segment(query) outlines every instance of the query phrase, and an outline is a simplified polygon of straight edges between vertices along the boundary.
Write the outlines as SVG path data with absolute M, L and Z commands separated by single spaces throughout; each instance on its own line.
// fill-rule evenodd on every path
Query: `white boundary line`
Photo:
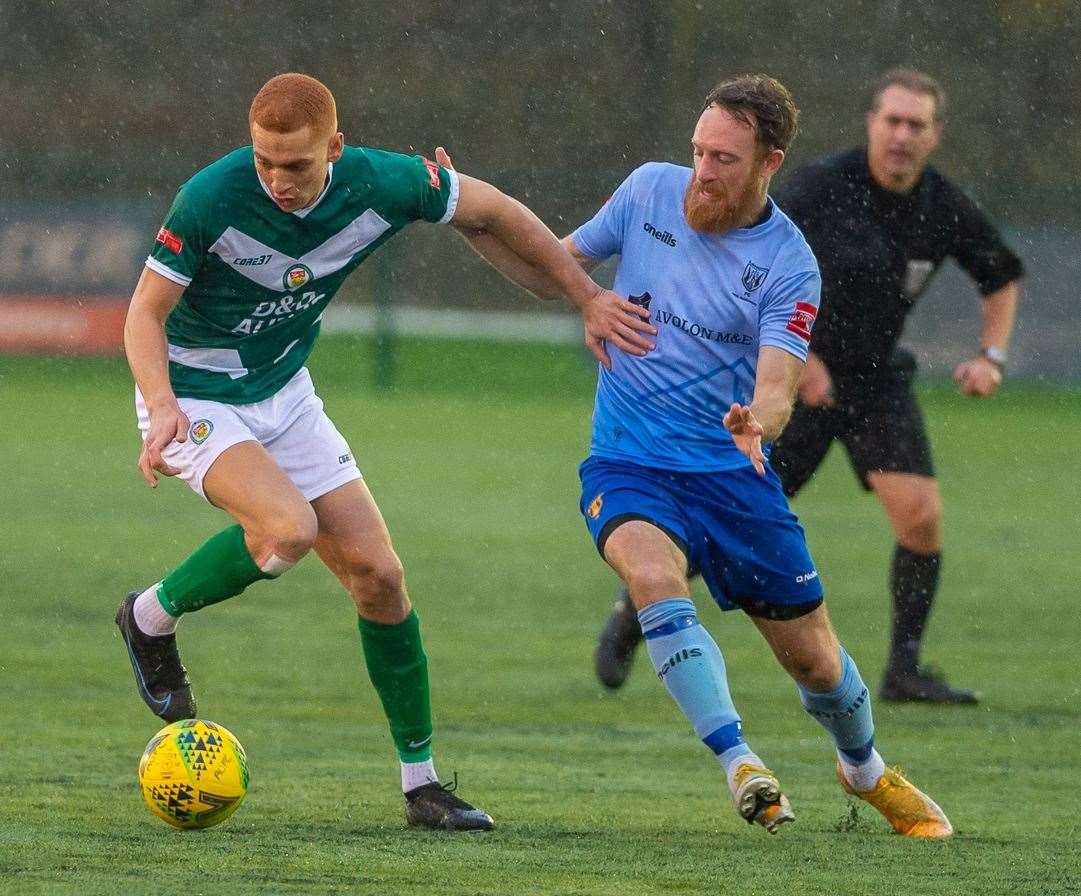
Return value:
M 324 333 L 374 333 L 380 325 L 393 327 L 394 331 L 402 335 L 435 336 L 466 339 L 475 338 L 512 342 L 536 342 L 556 344 L 575 344 L 583 340 L 580 318 L 571 314 L 495 312 L 456 309 L 452 310 L 399 306 L 384 312 L 370 305 L 350 305 L 342 304 L 329 307 L 321 324 Z

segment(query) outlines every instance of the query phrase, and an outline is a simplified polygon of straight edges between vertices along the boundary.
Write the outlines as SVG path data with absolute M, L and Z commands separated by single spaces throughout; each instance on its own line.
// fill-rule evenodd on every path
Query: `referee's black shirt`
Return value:
M 910 193 L 902 195 L 882 189 L 871 177 L 865 147 L 822 158 L 799 169 L 772 195 L 780 207 L 800 228 L 818 260 L 823 281 L 821 308 L 814 326 L 811 350 L 820 356 L 835 378 L 875 379 L 875 373 L 885 371 L 908 314 L 934 272 L 951 255 L 972 277 L 985 297 L 1023 274 L 1023 266 L 979 209 L 967 197 L 930 166 Z

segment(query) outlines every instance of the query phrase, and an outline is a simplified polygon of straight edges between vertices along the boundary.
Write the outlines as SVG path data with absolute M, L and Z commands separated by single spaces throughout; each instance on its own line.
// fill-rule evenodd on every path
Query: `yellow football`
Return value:
M 233 734 L 217 723 L 196 719 L 189 719 L 172 723 L 161 730 L 150 740 L 139 762 L 138 776 L 144 800 L 154 814 L 169 824 L 184 829 L 208 828 L 222 822 L 234 812 L 246 794 L 249 776 L 245 751 Z

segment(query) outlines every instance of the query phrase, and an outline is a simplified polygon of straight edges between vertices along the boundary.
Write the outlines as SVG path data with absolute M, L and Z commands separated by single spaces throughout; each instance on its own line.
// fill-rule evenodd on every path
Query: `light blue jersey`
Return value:
M 663 163 L 647 163 L 632 173 L 595 217 L 572 234 L 573 243 L 586 255 L 600 259 L 621 255 L 614 289 L 651 312 L 651 322 L 657 327 L 656 348 L 646 357 L 631 356 L 609 345 L 612 371 L 601 367 L 593 423 L 591 455 L 676 471 L 723 471 L 748 466 L 751 461 L 736 448 L 721 420 L 732 402 L 751 403 L 760 346 L 777 346 L 804 361 L 820 299 L 821 281 L 815 257 L 797 227 L 769 200 L 768 219 L 754 226 L 713 236 L 695 231 L 685 221 L 682 200 L 693 173 L 690 168 Z

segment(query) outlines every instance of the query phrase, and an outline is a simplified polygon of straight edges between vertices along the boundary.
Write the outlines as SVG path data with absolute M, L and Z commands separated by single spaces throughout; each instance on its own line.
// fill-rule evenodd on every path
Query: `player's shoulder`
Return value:
M 686 166 L 682 166 L 667 162 L 650 161 L 645 163 L 634 169 L 628 177 L 627 182 L 638 187 L 647 188 L 655 188 L 662 185 L 679 184 L 682 191 L 691 173 L 691 169 Z
M 376 176 L 380 179 L 399 179 L 414 175 L 426 161 L 422 156 L 407 154 L 386 149 L 349 145 L 345 145 L 341 158 L 335 164 L 335 168 L 350 176 L 357 175 L 361 176 L 368 175 Z
M 261 189 L 255 170 L 252 147 L 246 146 L 234 150 L 196 172 L 179 187 L 178 199 L 184 208 L 190 212 L 210 214 L 238 203 L 243 203 L 250 195 L 258 195 Z
M 776 255 L 777 263 L 793 273 L 818 272 L 817 260 L 802 231 L 790 217 L 775 203 L 772 212 L 771 228 L 773 241 L 776 247 Z
M 692 171 L 689 168 L 665 162 L 650 161 L 636 168 L 625 178 L 618 191 L 624 202 L 629 202 L 638 207 L 650 207 L 660 204 L 664 204 L 677 198 L 681 201 Z
M 255 173 L 252 147 L 250 145 L 235 149 L 196 172 L 182 185 L 181 189 L 197 193 L 211 193 L 240 184 L 248 186 L 257 186 L 257 177 Z

